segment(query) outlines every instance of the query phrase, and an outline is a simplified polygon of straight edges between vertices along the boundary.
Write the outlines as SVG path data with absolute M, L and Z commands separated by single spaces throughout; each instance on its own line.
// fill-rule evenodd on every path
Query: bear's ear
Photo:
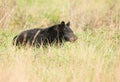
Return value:
M 65 26 L 65 22 L 63 20 L 58 26 L 58 30 L 63 30 Z
M 70 21 L 65 25 L 70 26 Z
M 64 27 L 65 26 L 65 22 L 63 20 L 61 23 L 61 27 Z

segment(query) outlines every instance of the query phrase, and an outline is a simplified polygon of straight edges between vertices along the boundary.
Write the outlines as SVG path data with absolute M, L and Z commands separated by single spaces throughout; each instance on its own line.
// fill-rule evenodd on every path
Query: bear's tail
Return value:
M 11 44 L 16 45 L 16 41 L 17 35 L 13 38 L 13 43 Z

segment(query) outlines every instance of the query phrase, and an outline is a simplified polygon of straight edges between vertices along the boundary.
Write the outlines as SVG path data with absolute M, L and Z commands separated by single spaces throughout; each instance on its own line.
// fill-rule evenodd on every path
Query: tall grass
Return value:
M 68 0 L 64 0 L 60 1 L 56 0 L 0 0 L 0 57 L 0 82 L 119 82 L 120 80 L 120 52 L 120 24 L 120 0 L 72 0 L 74 1 Z M 63 20 L 71 22 L 71 27 L 74 31 L 78 38 L 77 42 L 72 43 L 68 42 L 64 43 L 64 45 L 60 46 L 49 46 L 46 48 L 41 47 L 36 49 L 37 48 L 31 47 L 32 48 L 26 47 L 18 48 L 12 45 L 12 40 L 14 36 L 23 30 L 38 27 L 42 28 L 58 23 Z

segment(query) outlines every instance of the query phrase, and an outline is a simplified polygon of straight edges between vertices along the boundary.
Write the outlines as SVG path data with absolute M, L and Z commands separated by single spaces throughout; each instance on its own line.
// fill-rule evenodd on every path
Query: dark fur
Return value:
M 18 35 L 13 38 L 13 45 L 17 45 L 15 46 L 22 45 L 26 45 L 27 43 L 31 46 L 40 46 L 41 44 L 45 45 L 47 44 L 60 43 L 60 44 L 64 41 L 62 40 L 67 41 L 75 41 L 77 38 L 74 34 L 72 30 L 70 28 L 70 23 L 69 21 L 66 25 L 64 21 L 61 22 L 61 23 L 44 29 L 37 28 L 24 31 Z

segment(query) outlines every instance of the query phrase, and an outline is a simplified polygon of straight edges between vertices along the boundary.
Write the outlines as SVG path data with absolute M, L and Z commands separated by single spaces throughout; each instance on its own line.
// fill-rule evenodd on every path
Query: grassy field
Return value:
M 120 82 L 120 0 L 0 0 L 0 82 Z M 55 46 L 48 46 L 47 48 L 39 47 L 41 48 L 28 47 L 24 47 L 20 49 L 12 45 L 12 40 L 14 36 L 24 30 L 37 27 L 44 28 L 51 25 L 59 23 L 63 20 L 67 22 L 70 21 L 71 23 L 71 27 L 78 39 L 75 43 L 65 42 L 61 47 Z

